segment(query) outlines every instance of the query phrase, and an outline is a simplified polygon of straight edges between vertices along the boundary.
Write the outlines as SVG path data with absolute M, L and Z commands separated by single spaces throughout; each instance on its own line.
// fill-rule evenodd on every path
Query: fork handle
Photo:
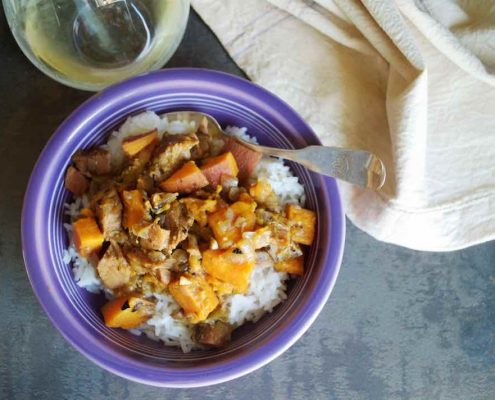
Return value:
M 296 162 L 315 172 L 367 188 L 378 189 L 383 186 L 386 176 L 385 168 L 383 163 L 378 157 L 371 153 L 363 150 L 356 150 L 333 147 L 319 146 L 309 146 L 301 149 L 291 150 L 259 146 L 264 154 L 279 157 Z

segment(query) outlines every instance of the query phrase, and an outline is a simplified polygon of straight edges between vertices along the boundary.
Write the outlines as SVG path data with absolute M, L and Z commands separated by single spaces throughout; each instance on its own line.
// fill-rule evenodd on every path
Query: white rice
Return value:
M 155 294 L 157 301 L 154 316 L 148 320 L 146 324 L 138 330 L 134 330 L 136 334 L 140 333 L 144 333 L 153 340 L 161 340 L 165 345 L 172 346 L 179 346 L 186 353 L 196 348 L 200 348 L 192 338 L 192 331 L 191 326 L 179 320 L 172 317 L 172 313 L 179 311 L 180 307 L 170 295 L 166 294 Z
M 251 276 L 247 293 L 227 296 L 223 300 L 230 323 L 238 327 L 248 321 L 256 322 L 267 312 L 271 312 L 275 306 L 286 299 L 286 283 L 290 275 L 276 271 L 270 258 L 261 253 Z M 190 325 L 172 317 L 173 312 L 180 311 L 180 307 L 170 295 L 155 294 L 157 301 L 155 315 L 140 328 L 131 330 L 135 334 L 144 333 L 153 340 L 161 340 L 165 345 L 180 346 L 183 351 L 187 352 L 200 347 L 192 339 L 192 330 Z M 157 128 L 160 138 L 165 132 L 176 134 L 196 131 L 195 122 L 177 121 L 169 121 L 148 110 L 138 115 L 128 118 L 120 128 L 112 133 L 105 147 L 112 155 L 112 165 L 119 166 L 123 160 L 121 145 L 124 138 L 144 133 Z M 295 203 L 303 205 L 305 199 L 303 187 L 281 159 L 264 157 L 257 166 L 255 173 L 256 177 L 267 179 L 280 199 L 282 203 Z M 105 290 L 94 267 L 85 259 L 78 256 L 71 238 L 70 245 L 63 255 L 64 264 L 71 264 L 75 282 L 81 287 L 93 293 L 105 292 L 108 298 L 112 294 Z M 65 213 L 72 219 L 78 216 L 81 208 L 87 206 L 88 200 L 84 196 L 65 206 Z M 246 128 L 226 127 L 226 133 L 257 143 L 256 138 L 248 136 Z M 71 224 L 64 224 L 70 239 L 72 235 Z

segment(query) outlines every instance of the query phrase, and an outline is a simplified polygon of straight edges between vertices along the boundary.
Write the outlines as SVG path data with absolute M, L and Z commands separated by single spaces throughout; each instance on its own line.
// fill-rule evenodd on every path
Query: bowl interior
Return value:
M 295 148 L 319 143 L 310 128 L 286 105 L 267 92 L 245 81 L 222 74 L 195 70 L 169 70 L 138 77 L 109 89 L 91 99 L 72 114 L 59 129 L 47 146 L 34 170 L 26 196 L 23 217 L 23 241 L 26 264 L 33 287 L 50 318 L 67 339 L 93 361 L 116 373 L 142 382 L 168 386 L 182 386 L 199 385 L 228 379 L 245 373 L 267 362 L 291 345 L 310 325 L 327 299 L 337 275 L 342 254 L 344 221 L 335 181 L 309 172 L 295 163 L 289 165 L 305 187 L 308 208 L 316 210 L 318 221 L 316 241 L 306 254 L 305 275 L 292 281 L 285 301 L 255 324 L 246 324 L 234 332 L 232 343 L 220 349 L 199 351 L 183 354 L 180 350 L 125 331 L 105 327 L 98 310 L 105 299 L 79 288 L 74 281 L 70 266 L 63 263 L 62 256 L 68 242 L 62 223 L 67 222 L 63 212 L 63 204 L 71 199 L 63 184 L 64 173 L 75 150 L 104 143 L 111 132 L 122 124 L 128 116 L 148 109 L 160 113 L 181 110 L 195 110 L 211 114 L 224 126 L 231 125 L 247 128 L 250 135 L 256 136 L 260 143 L 276 147 Z

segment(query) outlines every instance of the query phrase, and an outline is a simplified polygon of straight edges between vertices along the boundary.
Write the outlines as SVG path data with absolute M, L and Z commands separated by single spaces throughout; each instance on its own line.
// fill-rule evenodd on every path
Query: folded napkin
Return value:
M 421 250 L 453 250 L 495 238 L 495 116 L 491 114 L 495 109 L 495 6 L 493 1 L 473 0 L 315 0 L 192 0 L 193 6 L 218 37 L 232 57 L 251 79 L 275 93 L 295 108 L 312 127 L 325 145 L 367 149 L 381 156 L 387 168 L 388 178 L 383 190 L 375 192 L 340 184 L 347 214 L 353 223 L 379 240 Z

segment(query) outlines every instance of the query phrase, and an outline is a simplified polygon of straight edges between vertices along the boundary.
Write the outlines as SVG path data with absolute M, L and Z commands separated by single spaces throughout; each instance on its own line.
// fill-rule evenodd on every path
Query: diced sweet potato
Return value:
M 254 250 L 248 249 L 244 246 L 237 246 L 226 250 L 222 249 L 214 250 L 207 250 L 203 252 L 203 268 L 208 274 L 224 282 L 231 284 L 237 293 L 243 293 L 247 290 L 252 270 L 255 264 L 255 255 Z
M 85 217 L 77 220 L 72 224 L 73 232 L 73 238 L 74 244 L 79 254 L 83 257 L 87 257 L 101 249 L 104 239 L 103 235 L 98 226 L 94 218 L 89 218 Z
M 295 242 L 306 245 L 311 245 L 314 239 L 315 232 L 316 218 L 315 212 L 292 204 L 288 204 L 285 211 L 291 227 L 291 237 Z
M 131 157 L 137 154 L 142 150 L 152 143 L 158 141 L 158 134 L 156 128 L 155 130 L 136 136 L 130 137 L 124 140 L 122 144 L 122 148 L 124 152 L 127 156 Z
M 191 322 L 196 323 L 205 320 L 212 311 L 216 308 L 219 303 L 219 301 L 213 290 L 204 278 L 198 275 L 184 274 L 177 279 L 169 283 L 168 289 L 170 293 L 181 307 L 182 307 Z
M 298 256 L 300 257 L 293 258 L 279 262 L 274 264 L 275 269 L 280 272 L 284 272 L 296 275 L 303 275 L 304 271 L 304 256 Z
M 66 173 L 64 182 L 66 189 L 73 193 L 74 195 L 79 196 L 83 194 L 87 191 L 89 187 L 89 183 L 86 177 L 78 170 L 74 166 L 69 166 Z
M 208 180 L 210 185 L 214 187 L 220 184 L 222 176 L 226 176 L 237 177 L 239 170 L 236 162 L 234 157 L 231 152 L 227 152 L 218 156 L 207 158 L 201 166 L 201 170 L 205 176 Z
M 200 189 L 208 185 L 208 180 L 197 166 L 194 161 L 188 161 L 180 169 L 175 172 L 168 178 L 160 183 L 159 185 L 163 190 L 167 192 L 190 193 Z
M 207 221 L 208 213 L 216 212 L 217 208 L 217 200 L 209 199 L 204 200 L 191 197 L 187 197 L 180 200 L 181 203 L 185 204 L 189 213 L 193 216 L 195 221 L 201 226 L 203 227 L 207 225 Z
M 262 154 L 247 148 L 233 139 L 227 136 L 225 139 L 225 145 L 224 150 L 232 153 L 236 161 L 239 171 L 239 178 L 242 180 L 249 178 L 252 174 L 256 166 L 260 160 L 262 156 Z
M 147 214 L 145 207 L 142 193 L 138 190 L 133 190 L 129 191 L 122 191 L 122 198 L 124 207 L 123 218 L 123 226 L 126 228 L 130 228 L 134 225 L 144 221 Z
M 119 328 L 128 329 L 137 328 L 151 317 L 154 311 L 154 303 L 135 296 L 124 296 L 110 301 L 103 306 L 101 310 L 104 320 L 106 326 L 113 328 Z
M 256 203 L 252 202 L 238 201 L 226 208 L 223 208 L 216 212 L 209 215 L 208 218 L 208 224 L 212 230 L 216 240 L 221 248 L 226 248 L 231 246 L 241 239 L 244 232 L 253 230 L 256 222 L 256 218 L 255 213 Z

